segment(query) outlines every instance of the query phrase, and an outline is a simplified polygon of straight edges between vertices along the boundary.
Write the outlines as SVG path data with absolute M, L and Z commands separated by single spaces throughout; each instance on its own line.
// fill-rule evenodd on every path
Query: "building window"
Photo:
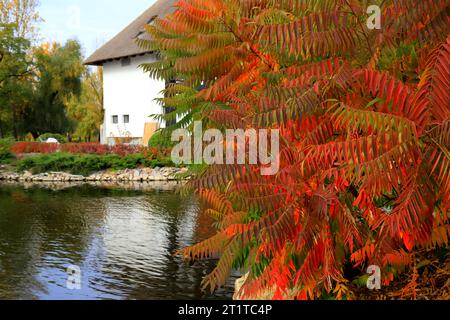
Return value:
M 128 115 L 123 115 L 123 123 L 128 124 L 130 121 L 130 116 Z
M 131 59 L 129 58 L 125 58 L 121 60 L 121 63 L 122 67 L 125 67 L 130 65 L 131 63 Z
M 119 122 L 119 117 L 117 115 L 113 115 L 115 116 L 112 116 L 112 123 L 114 124 L 118 124 Z

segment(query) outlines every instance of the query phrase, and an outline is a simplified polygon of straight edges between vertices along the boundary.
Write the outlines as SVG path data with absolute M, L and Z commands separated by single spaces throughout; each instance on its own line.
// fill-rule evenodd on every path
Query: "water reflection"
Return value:
M 173 192 L 165 191 L 139 192 L 81 186 L 54 191 L 33 187 L 28 189 L 12 186 L 0 186 L 0 298 L 5 299 L 183 299 L 206 298 L 229 298 L 232 294 L 232 282 L 224 289 L 209 297 L 200 291 L 200 281 L 213 267 L 212 261 L 189 266 L 172 254 L 177 250 L 211 236 L 212 230 L 198 227 L 202 223 L 210 223 L 200 210 L 195 197 L 182 198 Z M 67 269 L 71 265 L 80 266 L 82 273 L 82 289 L 74 291 L 66 289 Z

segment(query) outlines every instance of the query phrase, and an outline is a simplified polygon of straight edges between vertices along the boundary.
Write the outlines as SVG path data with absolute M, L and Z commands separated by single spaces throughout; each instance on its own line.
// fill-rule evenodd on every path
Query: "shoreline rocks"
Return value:
M 80 182 L 45 182 L 15 181 L 0 180 L 0 187 L 5 186 L 19 186 L 25 189 L 32 189 L 36 188 L 45 189 L 56 191 L 64 190 L 78 187 L 87 186 L 96 188 L 116 190 L 135 191 L 145 192 L 162 191 L 172 191 L 184 186 L 185 182 L 184 180 L 158 182 L 160 181 L 138 182 L 127 181 L 121 182 L 99 182 L 101 181 L 93 182 L 86 181 Z
M 71 183 L 88 182 L 155 182 L 181 181 L 190 180 L 184 176 L 188 172 L 188 168 L 178 168 L 167 167 L 163 168 L 153 168 L 128 169 L 117 171 L 108 170 L 95 173 L 89 176 L 74 175 L 66 172 L 50 172 L 33 175 L 29 170 L 22 173 L 12 172 L 0 172 L 0 181 L 33 182 L 67 182 Z

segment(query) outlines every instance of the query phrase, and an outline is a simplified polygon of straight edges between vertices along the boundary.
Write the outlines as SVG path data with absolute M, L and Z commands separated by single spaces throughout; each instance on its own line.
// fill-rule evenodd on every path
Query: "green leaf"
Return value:
M 377 98 L 371 101 L 367 106 L 367 108 L 369 108 L 378 103 L 380 103 L 384 101 L 384 99 L 377 97 Z

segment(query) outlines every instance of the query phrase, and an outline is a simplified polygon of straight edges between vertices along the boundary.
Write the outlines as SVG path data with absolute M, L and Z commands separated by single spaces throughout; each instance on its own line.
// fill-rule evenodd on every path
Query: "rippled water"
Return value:
M 114 190 L 84 186 L 55 191 L 35 187 L 28 189 L 12 186 L 0 186 L 0 299 L 169 299 L 230 298 L 232 294 L 232 282 L 224 289 L 211 296 L 203 293 L 200 288 L 201 279 L 213 268 L 213 262 L 206 262 L 189 266 L 172 254 L 177 250 L 211 236 L 210 220 L 200 211 L 197 200 L 193 197 L 182 198 L 173 192 L 162 191 L 140 192 Z M 81 290 L 68 290 L 66 283 L 68 277 L 67 268 L 72 265 L 81 268 Z

